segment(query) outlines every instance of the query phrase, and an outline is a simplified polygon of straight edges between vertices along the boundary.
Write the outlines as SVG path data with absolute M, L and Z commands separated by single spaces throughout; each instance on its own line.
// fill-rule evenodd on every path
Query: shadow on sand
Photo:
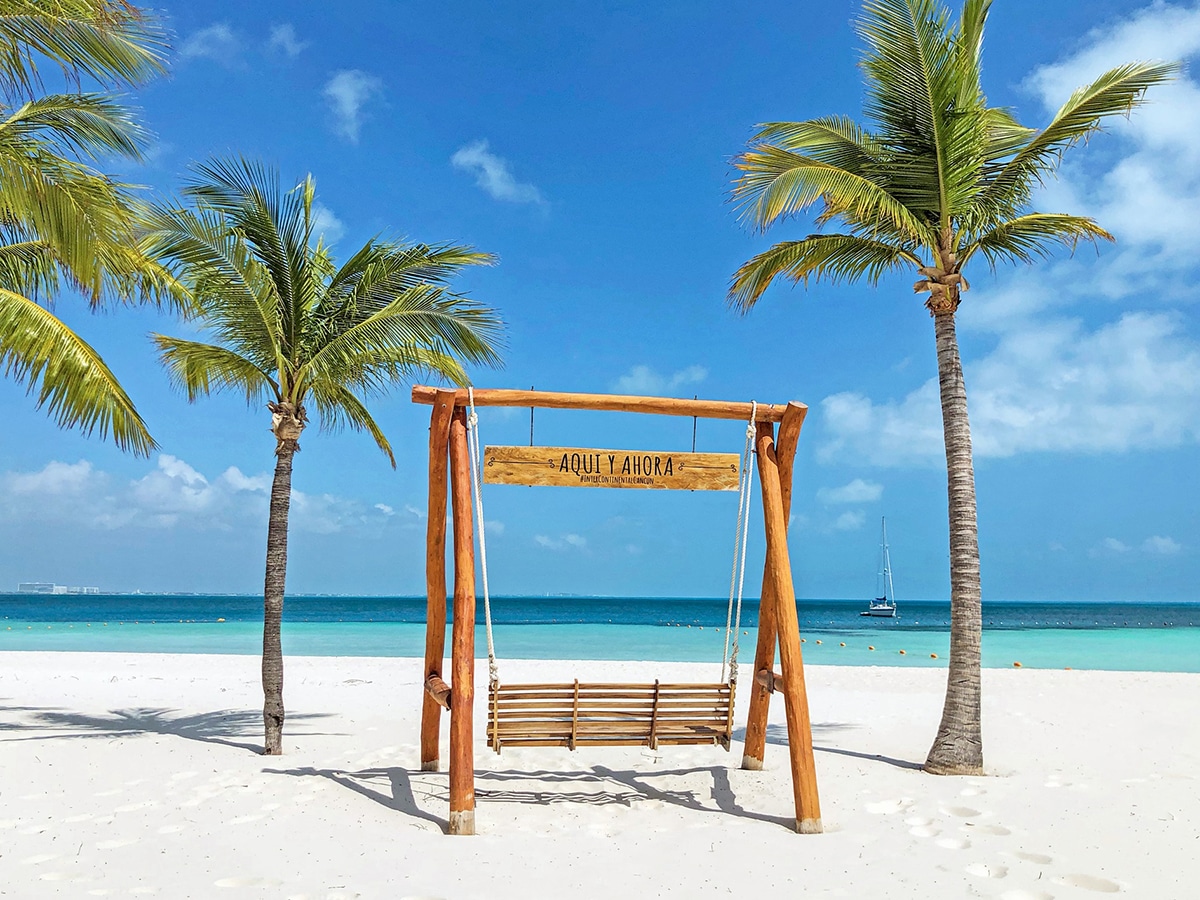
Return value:
M 0 741 L 58 740 L 84 738 L 109 738 L 134 734 L 157 734 L 222 745 L 257 753 L 261 753 L 262 743 L 245 741 L 238 738 L 261 737 L 263 726 L 262 712 L 247 710 L 221 710 L 189 715 L 179 715 L 176 710 L 164 708 L 138 708 L 111 710 L 106 714 L 92 715 L 53 708 L 0 707 L 0 714 L 19 713 L 24 721 L 0 720 Z M 325 717 L 329 714 L 292 714 L 287 717 L 287 724 L 293 726 Z M 321 732 L 300 731 L 299 734 L 317 734 Z

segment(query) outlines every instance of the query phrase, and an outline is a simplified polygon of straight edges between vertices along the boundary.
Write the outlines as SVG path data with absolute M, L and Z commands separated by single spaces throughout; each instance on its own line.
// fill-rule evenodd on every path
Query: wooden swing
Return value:
M 715 744 L 729 750 L 732 737 L 749 513 L 756 403 L 752 403 L 740 467 L 714 460 L 709 467 L 720 470 L 717 486 L 726 485 L 725 466 L 737 475 L 739 496 L 735 542 L 720 683 L 580 683 L 502 684 L 499 679 L 491 612 L 481 471 L 483 463 L 473 389 L 468 389 L 467 434 L 471 480 L 478 534 L 489 668 L 487 741 L 498 754 L 504 746 L 561 746 L 573 750 L 581 746 L 649 746 Z M 576 451 L 563 456 L 560 469 L 578 477 L 602 475 L 598 452 L 593 466 Z M 551 468 L 558 453 L 543 453 L 533 466 Z M 661 462 L 644 467 L 665 479 Z M 617 475 L 615 455 L 609 462 L 608 478 Z M 667 457 L 671 477 L 675 474 L 674 457 Z M 579 467 L 570 464 L 578 455 Z
M 791 402 L 786 407 L 660 398 L 500 390 L 444 390 L 415 386 L 413 402 L 433 404 L 430 438 L 430 498 L 427 543 L 427 622 L 425 686 L 421 735 L 422 770 L 437 771 L 440 710 L 450 711 L 450 834 L 474 834 L 473 712 L 474 694 L 475 570 L 472 494 L 477 515 L 489 664 L 487 741 L 497 753 L 505 746 L 648 746 L 714 744 L 729 749 L 732 740 L 742 588 L 749 513 L 751 459 L 757 454 L 767 541 L 754 678 L 742 765 L 749 770 L 762 768 L 769 697 L 777 688 L 784 693 L 798 832 L 815 833 L 821 830 L 807 703 L 786 536 L 795 446 L 807 407 Z M 498 676 L 488 588 L 481 482 L 654 488 L 733 489 L 733 477 L 739 491 L 739 516 L 721 682 L 696 684 L 638 683 L 580 683 L 501 684 Z M 750 420 L 739 471 L 736 454 L 659 454 L 562 448 L 490 448 L 480 453 L 474 409 L 477 405 L 606 410 Z M 451 685 L 443 680 L 446 609 L 445 545 L 447 517 L 447 479 L 453 512 L 454 593 Z M 773 673 L 776 639 L 780 645 L 783 675 Z M 779 448 L 775 446 L 774 422 L 780 422 Z

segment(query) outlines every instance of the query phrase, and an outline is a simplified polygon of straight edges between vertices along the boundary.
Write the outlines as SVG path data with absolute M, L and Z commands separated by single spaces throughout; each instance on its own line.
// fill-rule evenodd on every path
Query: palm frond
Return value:
M 1090 84 L 1076 90 L 1057 112 L 1045 129 L 1034 134 L 990 180 L 983 194 L 982 203 L 994 202 L 1013 195 L 1024 196 L 1032 183 L 1042 180 L 1057 169 L 1063 151 L 1099 130 L 1105 120 L 1113 116 L 1126 115 L 1139 104 L 1150 87 L 1173 79 L 1181 70 L 1180 64 L 1172 62 L 1137 62 L 1116 67 L 1103 74 Z
M 335 431 L 346 425 L 357 431 L 367 431 L 382 451 L 386 454 L 393 468 L 397 468 L 393 450 L 382 430 L 361 401 L 346 385 L 335 382 L 320 380 L 311 386 L 311 397 L 318 411 L 322 430 Z
M 252 406 L 269 396 L 277 401 L 282 399 L 278 386 L 272 378 L 249 359 L 230 349 L 215 345 L 154 334 L 150 337 L 159 350 L 160 358 L 173 382 L 185 391 L 190 402 L 217 391 L 232 389 L 243 391 L 247 404 Z
M 6 0 L 0 8 L 0 90 L 29 94 L 41 85 L 38 64 L 43 57 L 58 64 L 66 77 L 78 81 L 83 74 L 109 86 L 142 84 L 165 71 L 167 40 L 159 20 L 124 0 Z
M 877 183 L 861 175 L 767 144 L 760 144 L 752 147 L 734 159 L 734 165 L 743 173 L 734 184 L 733 197 L 745 217 L 764 230 L 783 217 L 794 215 L 821 201 L 832 212 L 854 222 L 883 221 L 889 228 L 914 240 L 925 239 L 928 230 L 906 207 Z
M 913 250 L 859 236 L 842 234 L 813 234 L 802 240 L 779 243 L 743 264 L 734 275 L 728 296 L 729 303 L 740 311 L 747 312 L 777 277 L 784 277 L 795 283 L 807 284 L 810 279 L 825 280 L 836 283 L 865 277 L 874 284 L 889 270 L 908 264 L 919 267 L 922 263 Z
M 89 435 L 95 432 L 102 440 L 110 435 L 119 448 L 145 456 L 156 446 L 131 400 L 96 351 L 47 310 L 25 297 L 8 289 L 0 288 L 0 366 L 6 376 L 27 387 L 30 395 L 36 395 L 38 408 L 44 408 L 60 427 L 76 428 Z
M 977 253 L 981 253 L 994 268 L 1001 260 L 1031 262 L 1049 256 L 1055 246 L 1064 246 L 1073 251 L 1081 240 L 1116 240 L 1091 218 L 1064 214 L 1031 213 L 995 226 L 973 242 L 965 246 L 958 256 L 963 264 Z
M 19 152 L 19 144 L 35 138 L 75 153 L 87 155 L 114 152 L 139 160 L 146 135 L 129 110 L 109 95 L 94 94 L 53 94 L 29 100 L 13 111 L 0 123 L 0 148 L 12 147 Z

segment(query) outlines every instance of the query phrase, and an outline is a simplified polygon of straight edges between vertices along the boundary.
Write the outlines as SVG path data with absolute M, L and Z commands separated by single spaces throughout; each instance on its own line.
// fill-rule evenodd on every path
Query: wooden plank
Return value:
M 526 407 L 627 412 L 717 419 L 748 420 L 752 408 L 750 402 L 735 402 L 619 395 L 499 389 L 474 389 L 475 406 Z M 784 404 L 758 403 L 756 413 L 756 422 L 780 422 L 786 409 Z M 414 403 L 429 404 L 433 402 L 438 389 L 433 387 L 418 385 L 413 387 L 411 396 Z M 464 407 L 468 401 L 467 390 L 459 389 L 456 395 L 456 403 Z
M 739 455 L 735 453 L 707 453 L 556 447 L 490 446 L 484 449 L 483 479 L 485 483 L 546 486 L 736 491 L 739 486 Z
M 451 421 L 449 446 L 453 540 L 454 578 L 452 648 L 452 678 L 454 697 L 450 726 L 449 794 L 450 798 L 449 833 L 457 835 L 475 834 L 475 811 L 473 725 L 475 620 L 475 565 L 471 494 L 465 411 L 456 407 Z
M 786 517 L 783 508 L 781 487 L 772 425 L 761 423 L 758 427 L 757 454 L 766 539 L 766 568 L 772 584 L 782 670 L 789 753 L 796 811 L 796 829 L 801 833 L 819 833 L 823 830 L 817 788 L 811 728 L 804 675 L 795 597 L 787 546 Z
M 425 662 L 425 677 L 441 676 L 444 665 L 446 618 L 446 541 L 449 427 L 454 405 L 452 392 L 442 391 L 435 399 L 431 416 L 429 440 L 429 487 L 427 529 L 426 579 L 427 599 Z M 427 693 L 423 696 L 420 737 L 421 767 L 422 771 L 437 771 L 440 765 L 439 750 L 441 707 L 436 698 Z
M 798 440 L 807 410 L 803 404 L 789 403 L 780 426 L 776 450 L 782 505 L 786 526 L 790 518 L 794 464 Z M 743 747 L 744 753 L 741 768 L 749 770 L 762 770 L 765 753 L 767 722 L 771 692 L 759 683 L 751 686 L 749 707 Z M 754 672 L 773 669 L 777 636 L 775 617 L 774 585 L 764 569 L 760 599 L 760 610 L 754 666 Z

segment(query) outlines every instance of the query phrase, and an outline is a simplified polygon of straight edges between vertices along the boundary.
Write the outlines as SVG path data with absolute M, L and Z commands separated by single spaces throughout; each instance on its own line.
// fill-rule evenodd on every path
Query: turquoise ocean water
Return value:
M 169 595 L 50 595 L 0 594 L 0 651 L 39 650 L 258 654 L 261 649 L 261 598 L 244 596 Z M 1024 667 L 1200 672 L 1200 603 L 1040 603 L 995 601 L 984 604 L 983 664 L 988 667 L 1009 667 L 1018 660 Z M 602 598 L 570 597 L 505 597 L 493 599 L 497 655 L 512 658 L 639 659 L 720 663 L 727 601 L 707 598 Z M 949 643 L 949 607 L 946 601 L 903 602 L 897 619 L 868 619 L 859 615 L 866 601 L 798 600 L 797 606 L 807 664 L 945 666 Z M 424 651 L 425 599 L 398 597 L 301 597 L 286 601 L 283 642 L 286 655 L 421 657 Z M 749 600 L 743 613 L 742 659 L 752 656 L 758 603 Z M 475 643 L 481 656 L 486 646 L 481 628 Z

